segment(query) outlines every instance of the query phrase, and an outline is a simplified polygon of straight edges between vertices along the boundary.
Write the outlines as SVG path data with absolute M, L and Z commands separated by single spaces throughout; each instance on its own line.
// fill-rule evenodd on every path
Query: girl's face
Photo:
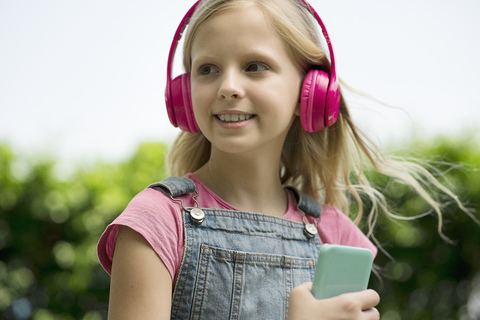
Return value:
M 286 136 L 299 107 L 299 95 L 304 76 L 302 70 L 295 65 L 279 35 L 256 6 L 252 4 L 246 7 L 225 10 L 213 16 L 199 28 L 192 44 L 191 88 L 194 113 L 200 130 L 211 143 L 213 148 L 217 148 L 225 152 L 234 153 L 263 150 L 281 150 Z

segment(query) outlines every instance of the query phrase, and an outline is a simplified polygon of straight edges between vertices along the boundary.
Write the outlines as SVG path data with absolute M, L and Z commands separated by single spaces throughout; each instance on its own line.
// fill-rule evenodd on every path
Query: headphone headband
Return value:
M 167 79 L 166 84 L 165 99 L 167 107 L 167 111 L 169 118 L 171 122 L 175 127 L 179 126 L 176 119 L 174 109 L 172 103 L 172 73 L 174 56 L 179 42 L 188 24 L 190 19 L 201 0 L 198 0 L 187 12 L 183 18 L 176 31 L 170 48 L 167 67 Z M 190 129 L 186 131 L 191 131 Z M 198 126 L 197 129 L 198 132 Z
M 199 129 L 194 118 L 190 95 L 189 80 L 189 75 L 185 74 L 179 79 L 172 80 L 172 72 L 174 56 L 179 42 L 196 8 L 202 0 L 198 0 L 188 11 L 183 18 L 176 31 L 171 45 L 168 59 L 165 98 L 169 119 L 174 126 L 190 132 L 197 132 Z M 324 110 L 317 110 L 314 104 L 318 102 L 319 98 L 313 98 L 316 89 L 313 89 L 311 96 L 305 104 L 309 105 L 306 112 L 301 114 L 302 125 L 304 129 L 310 132 L 318 131 L 332 125 L 337 119 L 340 100 L 339 84 L 336 74 L 334 53 L 330 38 L 323 22 L 318 14 L 312 6 L 306 0 L 298 0 L 303 3 L 314 17 L 320 26 L 329 50 L 331 67 L 329 74 L 323 75 L 316 74 L 311 76 L 314 86 L 318 82 L 325 81 L 319 77 L 328 78 L 325 90 L 326 97 L 322 100 L 325 105 Z M 183 100 L 180 104 L 176 105 L 176 99 Z M 186 91 L 181 88 L 187 86 Z

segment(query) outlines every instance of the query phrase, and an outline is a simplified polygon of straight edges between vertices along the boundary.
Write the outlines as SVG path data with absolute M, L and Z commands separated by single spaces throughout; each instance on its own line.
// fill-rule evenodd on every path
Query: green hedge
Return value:
M 164 144 L 151 143 L 141 145 L 131 159 L 118 163 L 98 163 L 85 169 L 80 167 L 67 178 L 57 176 L 55 162 L 41 157 L 37 159 L 14 154 L 8 145 L 0 145 L 0 318 L 45 320 L 50 319 L 106 319 L 108 298 L 109 278 L 98 263 L 96 252 L 96 243 L 105 226 L 121 212 L 132 197 L 150 183 L 162 179 L 166 174 L 164 165 L 167 148 Z M 384 319 L 466 319 L 467 307 L 475 274 L 480 268 L 480 231 L 478 226 L 452 204 L 446 210 L 445 234 L 457 243 L 452 245 L 446 243 L 437 235 L 435 218 L 430 216 L 411 222 L 400 223 L 383 218 L 375 234 L 394 260 L 381 253 L 376 260 L 382 282 L 372 276 L 371 286 L 379 291 L 382 297 L 380 308 Z M 480 199 L 480 174 L 478 167 L 480 152 L 477 143 L 453 141 L 438 140 L 425 143 L 417 142 L 414 147 L 426 156 L 465 165 L 462 169 L 450 170 L 448 166 L 440 164 L 435 167 L 446 172 L 446 181 L 457 187 L 457 191 L 471 208 L 478 210 Z M 399 214 L 406 214 L 426 210 L 425 205 L 401 185 L 394 185 L 381 176 L 374 179 L 399 209 Z

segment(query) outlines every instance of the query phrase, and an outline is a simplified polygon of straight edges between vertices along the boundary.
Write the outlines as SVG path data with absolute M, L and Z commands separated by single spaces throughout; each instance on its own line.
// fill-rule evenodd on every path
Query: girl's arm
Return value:
M 330 299 L 318 300 L 311 294 L 312 283 L 308 282 L 297 287 L 291 292 L 289 300 L 288 320 L 310 320 L 351 319 L 349 320 L 360 319 L 365 320 L 370 319 L 374 320 L 381 319 L 378 310 L 374 308 L 380 301 L 379 295 L 374 290 L 367 290 L 359 292 L 344 294 Z
M 120 320 L 127 319 L 170 319 L 172 287 L 172 279 L 165 265 L 145 239 L 138 233 L 127 227 L 120 226 L 118 233 L 112 264 L 109 309 L 108 319 Z

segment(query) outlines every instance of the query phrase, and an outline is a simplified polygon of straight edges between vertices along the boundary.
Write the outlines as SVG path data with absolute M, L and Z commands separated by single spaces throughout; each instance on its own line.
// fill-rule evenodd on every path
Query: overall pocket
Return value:
M 254 253 L 222 249 L 202 244 L 201 246 L 191 313 L 191 319 L 276 319 L 285 319 L 288 308 L 288 297 L 291 290 L 296 286 L 307 281 L 312 281 L 315 265 L 315 260 L 282 255 Z

